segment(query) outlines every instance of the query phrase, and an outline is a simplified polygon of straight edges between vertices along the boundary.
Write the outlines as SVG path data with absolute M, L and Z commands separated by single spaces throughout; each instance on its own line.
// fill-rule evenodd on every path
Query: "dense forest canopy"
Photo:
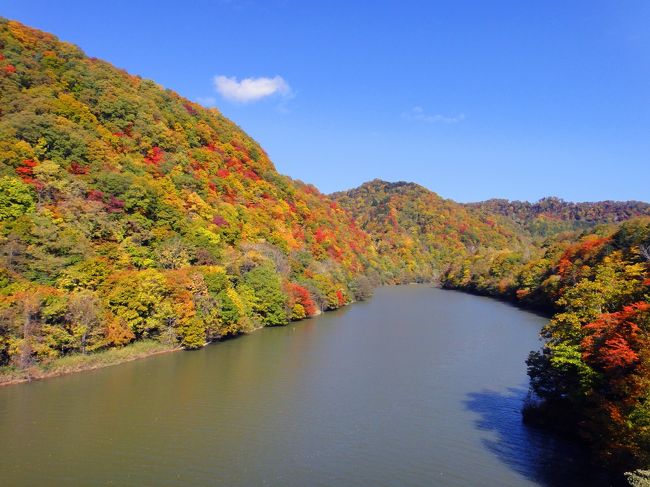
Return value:
M 375 284 L 423 281 L 507 299 L 555 313 L 544 332 L 544 349 L 530 355 L 531 398 L 525 417 L 580 435 L 607 461 L 635 468 L 650 463 L 650 204 L 636 202 L 568 203 L 553 197 L 534 203 L 494 200 L 466 205 L 444 199 L 418 184 L 374 180 L 355 189 L 326 196 L 312 186 L 278 174 L 263 148 L 215 109 L 207 109 L 153 83 L 86 56 L 76 47 L 14 21 L 0 20 L 0 372 L 27 371 L 61 357 L 115 348 L 146 339 L 190 349 L 263 326 L 280 326 L 369 297 Z
M 370 234 L 379 255 L 382 268 L 381 274 L 391 282 L 429 281 L 437 277 L 441 270 L 464 256 L 507 249 L 524 251 L 528 238 L 508 219 L 486 213 L 480 213 L 450 200 L 446 200 L 429 190 L 417 184 L 404 182 L 390 183 L 379 180 L 373 180 L 355 189 L 330 195 L 354 216 L 359 227 Z

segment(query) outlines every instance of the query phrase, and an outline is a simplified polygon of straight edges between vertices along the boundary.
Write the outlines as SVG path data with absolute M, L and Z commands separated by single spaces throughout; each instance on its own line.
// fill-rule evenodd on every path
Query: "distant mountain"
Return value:
M 382 263 L 383 274 L 393 281 L 430 280 L 449 264 L 465 256 L 487 251 L 523 249 L 527 238 L 512 222 L 499 216 L 476 211 L 461 204 L 442 198 L 435 193 L 417 184 L 402 182 L 390 183 L 376 179 L 349 191 L 335 193 L 330 196 L 354 216 L 359 227 L 371 235 Z
M 610 201 L 573 203 L 554 197 L 546 197 L 534 203 L 501 199 L 491 199 L 486 201 L 466 204 L 467 207 L 483 210 L 492 214 L 499 214 L 510 218 L 536 236 L 548 236 L 563 231 L 585 229 L 604 223 L 618 223 L 639 216 L 650 215 L 650 204 L 637 201 Z

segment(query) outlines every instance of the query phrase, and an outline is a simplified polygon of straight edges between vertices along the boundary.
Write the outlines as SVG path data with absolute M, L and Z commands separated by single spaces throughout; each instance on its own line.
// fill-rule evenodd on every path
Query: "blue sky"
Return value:
M 86 53 L 153 80 L 193 100 L 215 105 L 263 145 L 281 172 L 314 184 L 325 192 L 347 189 L 374 178 L 414 181 L 457 201 L 473 201 L 495 197 L 534 200 L 550 194 L 570 200 L 650 199 L 650 2 L 645 0 L 479 1 L 295 1 L 287 0 L 139 1 L 5 0 L 0 3 L 0 15 L 46 30 L 80 46 Z

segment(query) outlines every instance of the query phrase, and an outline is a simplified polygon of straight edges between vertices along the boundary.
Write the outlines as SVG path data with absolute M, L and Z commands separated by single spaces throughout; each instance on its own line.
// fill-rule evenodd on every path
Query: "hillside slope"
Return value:
M 453 201 L 444 199 L 433 192 L 417 184 L 403 182 L 391 183 L 379 180 L 373 180 L 349 191 L 336 193 L 331 195 L 339 204 L 354 216 L 359 227 L 370 234 L 380 257 L 382 273 L 392 282 L 406 282 L 414 280 L 432 281 L 451 264 L 466 257 L 509 250 L 523 250 L 528 247 L 527 236 L 506 219 L 483 212 L 477 212 Z
M 85 55 L 78 48 L 51 35 L 0 18 L 0 365 L 25 366 L 74 352 L 88 352 L 149 337 L 194 348 L 210 339 L 234 334 L 262 325 L 278 325 L 346 304 L 355 297 L 355 278 L 371 264 L 375 254 L 371 240 L 336 204 L 313 187 L 278 174 L 262 147 L 214 109 L 206 109 L 155 84 Z

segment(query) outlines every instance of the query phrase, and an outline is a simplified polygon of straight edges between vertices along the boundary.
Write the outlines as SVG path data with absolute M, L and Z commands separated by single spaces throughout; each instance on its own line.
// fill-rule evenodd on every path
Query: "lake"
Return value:
M 487 298 L 415 285 L 380 288 L 371 300 L 282 328 L 266 328 L 248 336 L 208 346 L 199 351 L 167 354 L 104 369 L 0 389 L 0 484 L 10 486 L 45 485 L 194 486 L 536 486 L 598 485 L 572 449 L 551 436 L 522 425 L 520 411 L 527 384 L 525 358 L 530 350 L 539 348 L 538 334 L 545 318 Z

